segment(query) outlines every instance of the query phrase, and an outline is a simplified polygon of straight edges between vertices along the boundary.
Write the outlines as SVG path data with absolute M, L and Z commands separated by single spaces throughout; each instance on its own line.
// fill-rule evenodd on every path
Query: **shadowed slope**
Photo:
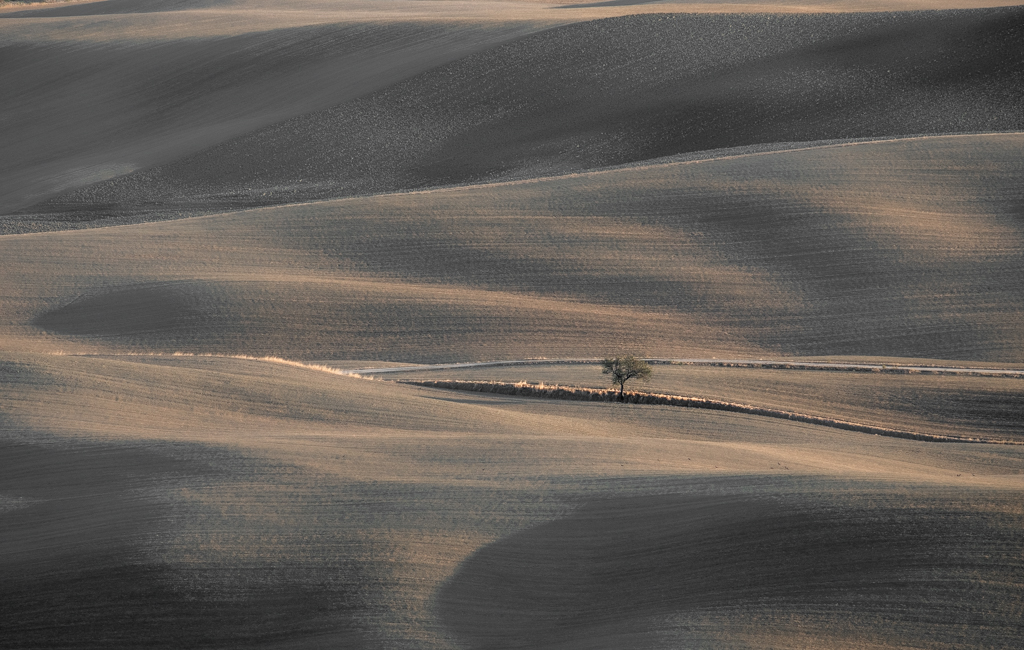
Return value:
M 38 337 L 30 321 L 83 342 L 151 349 L 266 354 L 305 359 L 344 358 L 440 361 L 498 358 L 600 356 L 612 348 L 665 357 L 852 354 L 1020 363 L 1024 358 L 1022 274 L 1024 265 L 1022 137 L 1015 135 L 921 138 L 627 169 L 540 181 L 343 200 L 120 228 L 0 238 L 0 264 L 9 282 L 3 312 L 8 330 Z M 162 300 L 153 292 L 171 292 L 180 307 L 146 312 Z
M 232 4 L 229 0 L 101 0 L 88 2 L 78 2 L 48 7 L 34 7 L 13 14 L 17 17 L 44 17 L 49 18 L 106 15 L 179 11 L 222 7 Z
M 215 448 L 189 444 L 109 444 L 63 439 L 49 431 L 34 433 L 15 443 L 0 437 L 0 601 L 1 648 L 201 648 L 258 647 L 309 636 L 329 637 L 349 648 L 363 647 L 361 635 L 355 632 L 352 572 L 328 565 L 315 567 L 229 566 L 212 567 L 159 559 L 160 540 L 166 541 L 187 517 L 179 491 L 221 485 L 230 475 L 225 469 L 241 460 Z M 89 400 L 74 401 L 75 413 L 88 420 Z M 349 586 L 338 586 L 339 573 L 349 579 Z M 320 581 L 309 579 L 314 571 L 320 575 Z M 19 429 L 7 421 L 7 431 Z
M 259 130 L 182 160 L 72 192 L 29 211 L 44 220 L 137 219 L 141 213 L 163 216 L 411 188 L 553 174 L 718 148 L 795 141 L 970 131 L 1024 129 L 1024 50 L 1024 8 L 946 12 L 808 15 L 647 15 L 616 18 L 556 28 L 459 60 L 355 101 Z
M 671 495 L 589 502 L 568 517 L 507 538 L 484 548 L 464 563 L 439 595 L 440 611 L 445 621 L 474 647 L 501 648 L 746 648 L 752 638 L 759 647 L 804 647 L 803 639 L 813 639 L 812 647 L 1015 647 L 1020 606 L 1017 590 L 1023 578 L 1015 557 L 1022 540 L 1013 529 L 1022 512 L 1010 499 L 951 504 L 946 494 L 914 497 L 915 507 L 902 506 L 881 495 L 864 495 L 836 509 L 848 496 L 773 503 L 762 499 L 682 498 Z M 961 598 L 967 583 L 985 584 L 966 601 Z
M 447 22 L 339 23 L 343 16 L 286 14 L 276 22 L 253 16 L 249 22 L 219 14 L 199 14 L 182 24 L 168 18 L 172 13 L 152 14 L 152 20 L 120 14 L 97 26 L 53 17 L 37 20 L 9 18 L 0 19 L 0 84 L 5 90 L 0 96 L 0 215 L 66 190 L 173 160 L 260 127 L 356 98 L 416 73 L 538 28 L 521 20 L 498 23 Z M 95 5 L 75 5 L 65 9 L 86 9 Z M 137 30 L 156 29 L 148 38 Z M 36 30 L 18 27 L 28 22 Z M 6 223 L 0 232 L 12 231 Z
M 139 350 L 194 351 L 206 353 L 297 356 L 308 359 L 337 358 L 385 358 L 399 360 L 435 360 L 452 354 L 460 358 L 487 358 L 504 349 L 531 350 L 533 354 L 554 355 L 566 349 L 582 353 L 594 344 L 578 336 L 581 331 L 607 345 L 657 345 L 680 331 L 701 332 L 705 339 L 715 340 L 715 332 L 692 323 L 685 315 L 642 313 L 620 307 L 518 295 L 506 292 L 447 287 L 406 281 L 372 282 L 350 278 L 331 280 L 281 277 L 264 269 L 254 269 L 253 278 L 131 285 L 126 288 L 89 295 L 40 316 L 32 324 L 50 331 L 81 336 L 89 340 Z M 650 335 L 636 339 L 638 323 L 650 330 Z

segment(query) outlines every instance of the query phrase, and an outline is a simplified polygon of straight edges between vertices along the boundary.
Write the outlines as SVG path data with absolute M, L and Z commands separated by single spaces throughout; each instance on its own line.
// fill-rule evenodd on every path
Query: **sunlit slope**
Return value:
M 872 14 L 638 15 L 575 24 L 536 33 L 439 67 L 356 100 L 257 130 L 192 156 L 76 191 L 26 211 L 42 224 L 192 213 L 411 188 L 555 174 L 717 148 L 796 141 L 1024 128 L 1024 49 L 1024 8 Z
M 657 356 L 850 354 L 1020 363 L 1024 358 L 1022 275 L 1022 135 L 927 138 L 832 147 L 613 171 L 547 180 L 297 205 L 130 227 L 0 238 L 0 267 L 5 278 L 4 330 L 32 345 L 109 345 L 132 349 L 277 355 L 294 358 L 444 361 L 543 356 L 600 356 L 616 349 Z
M 166 163 L 256 129 L 359 97 L 432 67 L 539 28 L 525 21 L 354 21 L 339 13 L 281 12 L 266 15 L 175 11 L 181 7 L 126 2 L 120 11 L 88 17 L 109 2 L 40 10 L 38 17 L 0 16 L 0 84 L 5 90 L 0 96 L 0 214 L 5 214 L 61 192 L 157 164 Z M 0 225 L 0 232 L 10 232 L 8 225 Z M 131 6 L 140 12 L 125 13 Z
M 537 646 L 615 638 L 620 645 L 730 647 L 771 634 L 833 645 L 1014 647 L 1021 602 L 1020 448 L 922 443 L 831 431 L 789 422 L 663 407 L 568 403 L 451 394 L 254 361 L 190 358 L 91 358 L 5 353 L 0 361 L 5 396 L 0 431 L 0 570 L 5 645 L 13 647 L 279 647 L 388 647 Z M 583 563 L 593 571 L 568 571 Z

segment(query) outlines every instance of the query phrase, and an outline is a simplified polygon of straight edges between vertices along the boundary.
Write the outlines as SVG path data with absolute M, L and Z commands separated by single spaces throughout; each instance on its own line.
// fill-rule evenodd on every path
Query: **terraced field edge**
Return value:
M 856 432 L 922 441 L 1019 445 L 1024 443 L 1011 440 L 992 440 L 976 438 L 938 435 L 874 426 L 836 419 L 704 398 L 633 391 L 624 391 L 623 402 L 633 404 L 663 405 L 723 411 L 783 419 Z M 527 397 L 534 397 L 580 401 L 614 402 L 619 400 L 618 390 L 552 385 L 487 381 L 439 380 L 398 380 L 399 383 L 442 389 Z

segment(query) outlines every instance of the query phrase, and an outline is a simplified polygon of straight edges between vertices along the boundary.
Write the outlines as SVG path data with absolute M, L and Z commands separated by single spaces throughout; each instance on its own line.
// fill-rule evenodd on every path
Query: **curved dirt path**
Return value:
M 877 435 L 933 442 L 951 442 L 1014 445 L 1024 444 L 1020 441 L 936 435 L 877 426 L 783 410 L 722 401 L 676 395 L 641 395 L 634 403 L 660 404 L 736 412 L 759 416 L 792 420 L 822 426 Z M 831 370 L 901 374 L 921 373 L 953 375 L 996 376 L 1024 378 L 1024 369 L 1013 369 L 943 366 L 799 361 L 791 362 L 757 359 L 685 359 L 645 358 L 655 364 L 699 365 L 705 366 L 809 370 Z M 280 364 L 339 375 L 374 379 L 377 375 L 410 372 L 505 366 L 587 364 L 600 363 L 600 358 L 529 359 L 443 364 L 425 364 L 379 368 L 343 369 L 324 363 L 307 363 L 278 357 L 179 353 L 168 354 L 152 353 L 84 354 L 72 356 L 199 357 L 227 358 Z M 397 380 L 403 383 L 453 390 L 462 390 L 577 400 L 593 400 L 596 393 L 608 392 L 597 389 L 558 387 L 559 395 L 535 394 L 530 386 L 525 394 L 521 385 L 497 382 L 483 390 L 478 382 Z M 515 389 L 511 394 L 504 389 Z

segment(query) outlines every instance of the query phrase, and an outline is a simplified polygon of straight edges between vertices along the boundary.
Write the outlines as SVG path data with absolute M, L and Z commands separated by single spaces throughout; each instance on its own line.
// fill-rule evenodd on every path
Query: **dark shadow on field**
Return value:
M 607 1 L 582 4 L 574 4 L 562 5 L 554 8 L 561 9 L 589 8 L 596 7 L 619 6 L 627 6 L 651 4 L 657 4 L 664 0 L 607 0 Z
M 134 336 L 155 336 L 166 332 L 192 331 L 201 323 L 208 319 L 208 309 L 203 309 L 203 299 L 210 300 L 193 286 L 176 283 L 147 283 L 79 297 L 65 305 L 41 315 L 33 320 L 33 324 L 46 330 L 79 335 Z
M 142 283 L 82 293 L 69 302 L 36 316 L 30 323 L 47 331 L 84 337 L 147 351 L 180 351 L 221 354 L 270 355 L 304 359 L 357 358 L 420 362 L 459 361 L 508 356 L 511 345 L 544 356 L 585 354 L 586 338 L 578 334 L 586 330 L 591 338 L 624 343 L 635 339 L 635 324 L 591 314 L 560 313 L 555 302 L 512 304 L 402 288 L 389 292 L 338 283 L 251 280 L 190 280 Z M 538 342 L 537 323 L 544 325 L 544 338 Z M 494 351 L 495 340 L 506 350 Z
M 652 496 L 588 502 L 567 518 L 535 527 L 486 546 L 467 560 L 438 594 L 438 610 L 443 623 L 474 648 L 604 647 L 602 638 L 615 633 L 619 647 L 657 647 L 673 634 L 677 643 L 687 639 L 685 630 L 674 629 L 669 618 L 725 610 L 729 627 L 766 625 L 771 630 L 773 616 L 791 620 L 806 616 L 825 623 L 814 638 L 823 645 L 836 628 L 883 646 L 902 643 L 997 647 L 1012 647 L 1019 632 L 1020 586 L 1024 581 L 1019 507 L 986 512 L 931 494 L 925 502 L 877 495 L 852 508 L 823 499 L 816 504 L 720 497 Z
M 5 579 L 0 595 L 5 604 L 0 620 L 4 630 L 0 648 L 254 648 L 326 634 L 341 648 L 363 648 L 363 638 L 355 631 L 339 631 L 323 620 L 337 614 L 345 594 L 326 593 L 308 583 L 307 576 L 255 569 L 248 570 L 247 581 L 266 587 L 242 593 L 204 593 L 198 597 L 176 588 L 177 573 L 174 568 L 142 563 L 126 563 L 123 557 L 101 554 L 76 557 L 75 563 L 15 579 Z
M 350 622 L 351 598 L 331 581 L 332 567 L 260 566 L 240 568 L 171 566 L 159 560 L 153 549 L 174 521 L 174 507 L 158 495 L 171 482 L 213 473 L 207 462 L 184 457 L 196 450 L 153 451 L 108 444 L 66 444 L 51 440 L 42 445 L 0 440 L 0 648 L 253 648 L 288 640 L 329 634 L 344 647 L 361 647 L 361 638 Z
M 230 3 L 218 0 L 106 0 L 101 2 L 89 2 L 47 7 L 35 7 L 22 11 L 6 13 L 5 18 L 26 18 L 43 17 L 47 18 L 149 13 L 212 8 Z

